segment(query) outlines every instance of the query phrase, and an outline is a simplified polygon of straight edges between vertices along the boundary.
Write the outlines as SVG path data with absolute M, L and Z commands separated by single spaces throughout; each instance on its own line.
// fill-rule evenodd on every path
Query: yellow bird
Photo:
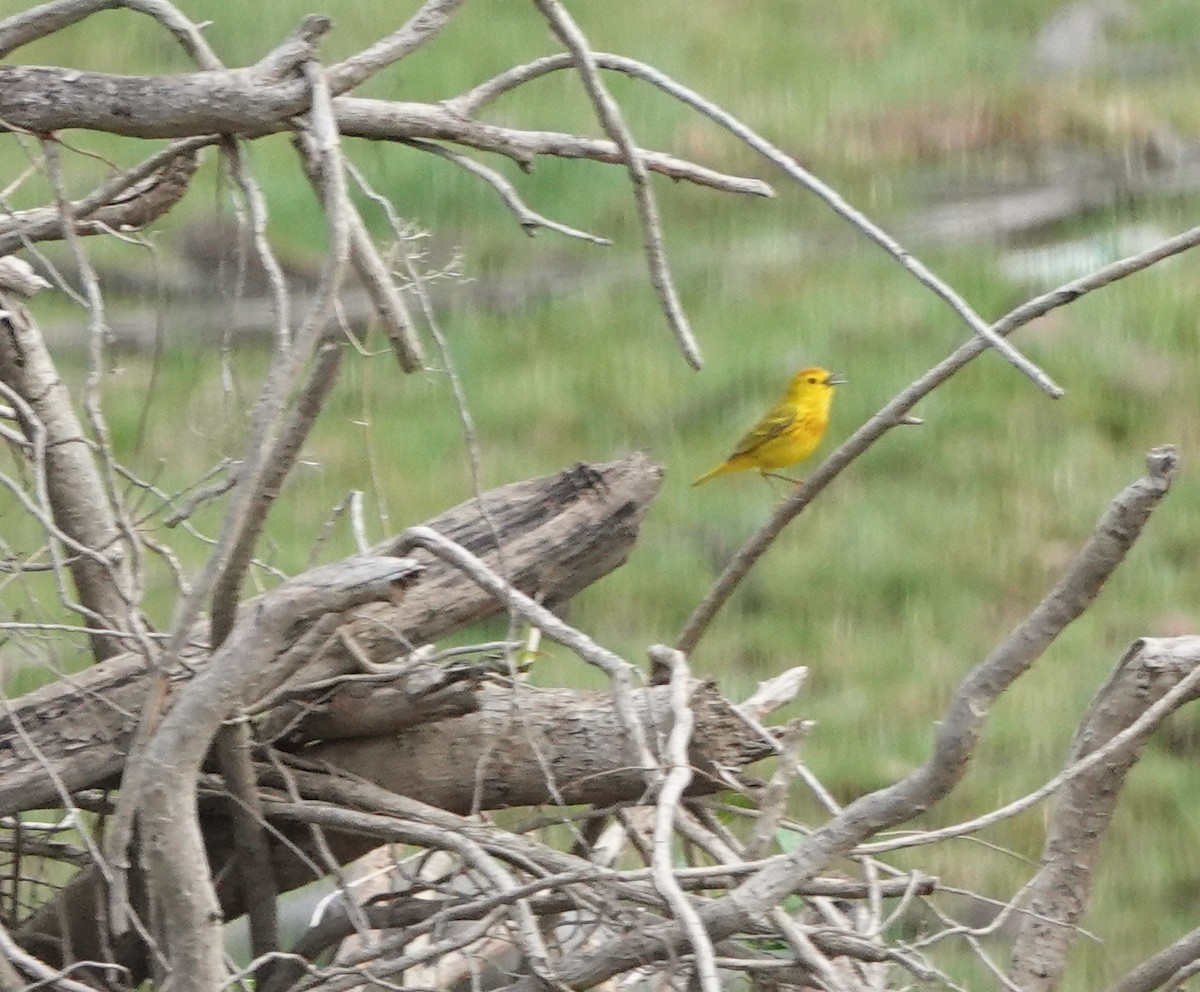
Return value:
M 847 381 L 839 375 L 818 367 L 802 369 L 793 377 L 782 400 L 744 436 L 728 459 L 694 481 L 692 486 L 698 486 L 717 476 L 733 472 L 758 469 L 763 476 L 774 475 L 774 470 L 793 465 L 809 457 L 818 446 L 827 428 L 834 387 Z

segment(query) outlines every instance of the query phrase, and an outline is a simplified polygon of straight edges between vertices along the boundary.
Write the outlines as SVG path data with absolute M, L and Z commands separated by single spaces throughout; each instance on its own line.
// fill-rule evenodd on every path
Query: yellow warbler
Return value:
M 847 381 L 843 378 L 818 367 L 802 369 L 792 379 L 782 400 L 744 436 L 728 459 L 694 481 L 693 486 L 700 485 L 719 475 L 757 468 L 764 477 L 774 474 L 773 470 L 793 465 L 807 458 L 818 446 L 826 430 L 835 386 Z

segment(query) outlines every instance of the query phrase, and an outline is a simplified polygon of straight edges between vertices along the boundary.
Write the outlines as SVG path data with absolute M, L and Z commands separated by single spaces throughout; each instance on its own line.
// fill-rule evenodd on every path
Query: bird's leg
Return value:
M 794 479 L 781 473 L 761 471 L 761 474 L 764 479 L 769 478 L 774 478 L 799 486 L 803 484 L 804 479 Z

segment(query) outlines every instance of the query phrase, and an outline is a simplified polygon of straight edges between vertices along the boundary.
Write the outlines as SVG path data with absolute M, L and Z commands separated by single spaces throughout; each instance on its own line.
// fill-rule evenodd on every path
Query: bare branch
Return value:
M 419 150 L 435 155 L 453 163 L 468 172 L 481 178 L 497 192 L 506 206 L 511 210 L 526 233 L 533 236 L 538 228 L 546 228 L 568 236 L 600 245 L 607 246 L 612 244 L 611 240 L 578 230 L 547 218 L 533 211 L 521 200 L 512 184 L 500 173 L 472 160 L 468 157 L 437 144 L 416 139 L 406 139 L 404 143 Z
M 1082 614 L 1137 538 L 1146 521 L 1168 491 L 1177 466 L 1174 449 L 1162 447 L 1147 456 L 1148 475 L 1128 486 L 1112 503 L 1057 585 L 1016 629 L 960 683 L 939 725 L 931 757 L 919 769 L 895 784 L 857 799 L 809 835 L 794 851 L 757 872 L 733 892 L 704 906 L 700 911 L 711 939 L 718 942 L 733 934 L 755 916 L 778 904 L 779 900 L 871 834 L 903 822 L 939 801 L 956 785 L 966 769 L 992 704 L 1029 668 L 1068 624 Z M 587 988 L 640 963 L 658 959 L 683 947 L 687 934 L 678 924 L 667 924 L 610 943 L 560 969 L 561 980 L 571 988 Z M 527 981 L 517 983 L 517 992 L 533 992 L 534 986 Z
M 1108 992 L 1152 992 L 1170 982 L 1185 969 L 1195 965 L 1200 958 L 1200 927 L 1140 964 L 1110 987 Z
M 667 261 L 657 206 L 649 186 L 647 169 L 639 154 L 619 108 L 602 82 L 588 41 L 566 9 L 556 0 L 533 0 L 556 35 L 569 51 L 603 130 L 619 147 L 630 176 L 643 232 L 643 243 L 652 284 L 657 292 L 663 311 L 688 363 L 697 370 L 703 365 L 699 350 L 679 300 Z
M 25 437 L 36 442 L 35 466 L 56 525 L 67 539 L 90 552 L 73 556 L 69 566 L 85 618 L 97 628 L 133 631 L 132 615 L 136 608 L 129 598 L 128 551 L 112 512 L 96 461 L 72 406 L 71 398 L 29 313 L 17 304 L 0 298 L 4 334 L 0 335 L 0 382 L 26 405 L 21 425 Z M 93 651 L 98 660 L 120 652 L 125 646 L 99 633 L 92 637 Z
M 235 800 L 232 805 L 232 817 L 236 851 L 237 883 L 241 888 L 247 907 L 252 955 L 257 959 L 279 950 L 277 907 L 278 892 L 271 861 L 270 846 L 264 827 L 262 806 L 257 790 L 250 750 L 253 742 L 244 716 L 222 727 L 215 737 L 214 749 L 226 787 Z M 265 966 L 256 973 L 257 982 L 264 982 L 269 975 L 269 967 Z
M 1041 867 L 1031 886 L 1028 905 L 1032 913 L 1023 917 L 1013 951 L 1009 978 L 1025 992 L 1045 992 L 1058 986 L 1076 925 L 1088 904 L 1094 867 L 1128 772 L 1140 757 L 1142 746 L 1155 727 L 1177 707 L 1200 696 L 1200 637 L 1139 639 L 1127 651 L 1081 721 L 1068 760 L 1070 765 L 1105 750 L 1111 756 L 1073 777 L 1059 793 L 1052 814 Z
M 839 473 L 887 432 L 902 422 L 914 405 L 986 350 L 986 344 L 981 340 L 969 340 L 891 400 L 834 451 L 776 509 L 769 520 L 738 551 L 687 620 L 674 645 L 690 655 L 711 622 L 744 577 L 784 529 Z M 1004 337 L 1031 321 L 1090 292 L 1145 269 L 1170 256 L 1186 251 L 1200 244 L 1199 225 L 1147 251 L 1120 260 L 1032 299 L 1011 311 L 992 326 L 996 333 Z
M 5 57 L 18 48 L 44 37 L 49 36 L 89 16 L 94 12 L 118 8 L 123 5 L 122 0 L 55 0 L 26 10 L 0 22 L 0 58 Z
M 427 0 L 400 29 L 361 52 L 330 67 L 328 71 L 331 92 L 336 95 L 355 87 L 382 69 L 402 59 L 426 43 L 442 30 L 461 4 L 463 0 Z
M 683 653 L 657 645 L 650 653 L 657 662 L 670 668 L 669 688 L 673 720 L 665 750 L 667 769 L 655 806 L 652 870 L 656 888 L 668 902 L 685 929 L 695 956 L 696 977 L 703 992 L 720 992 L 721 986 L 714 959 L 714 949 L 697 912 L 688 900 L 673 873 L 674 858 L 673 841 L 675 812 L 692 778 L 688 750 L 695 719 L 690 708 L 691 680 Z
M 350 259 L 375 308 L 402 369 L 408 373 L 423 368 L 424 360 L 421 345 L 414 328 L 407 306 L 386 265 L 380 256 L 361 217 L 351 201 L 347 199 L 344 204 L 345 220 L 349 228 L 350 248 Z M 296 143 L 308 178 L 319 192 L 325 187 L 321 171 L 321 158 L 317 156 L 309 138 L 302 134 L 297 136 Z
M 181 140 L 132 169 L 113 176 L 85 198 L 72 204 L 70 210 L 74 232 L 79 235 L 92 235 L 143 228 L 169 211 L 182 199 L 199 164 L 198 150 L 217 139 L 206 136 Z M 64 220 L 58 207 L 41 207 L 0 216 L 0 256 L 32 243 L 63 238 Z

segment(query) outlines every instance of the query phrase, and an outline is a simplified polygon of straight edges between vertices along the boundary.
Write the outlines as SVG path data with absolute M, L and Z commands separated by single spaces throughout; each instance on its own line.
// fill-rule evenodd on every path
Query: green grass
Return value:
M 1041 598 L 1115 493 L 1140 474 L 1143 451 L 1166 440 L 1180 445 L 1186 471 L 1100 599 L 996 709 L 966 782 L 922 823 L 951 823 L 1034 788 L 1060 766 L 1079 714 L 1133 637 L 1196 630 L 1200 586 L 1194 512 L 1198 442 L 1195 260 L 1186 257 L 1090 296 L 1020 332 L 1014 340 L 1068 390 L 1053 403 L 995 355 L 985 355 L 917 409 L 926 424 L 889 433 L 789 528 L 729 602 L 692 661 L 736 697 L 787 665 L 808 664 L 811 680 L 795 712 L 817 720 L 805 758 L 842 801 L 892 781 L 922 761 L 952 687 Z M 441 317 L 479 429 L 485 486 L 647 447 L 667 468 L 665 484 L 627 566 L 571 603 L 570 621 L 634 661 L 654 642 L 669 641 L 729 556 L 769 514 L 779 494 L 754 477 L 728 477 L 696 491 L 687 483 L 720 458 L 799 364 L 815 362 L 847 372 L 823 454 L 969 333 L 949 311 L 876 250 L 847 235 L 820 205 L 756 163 L 743 148 L 639 85 L 613 83 L 641 143 L 694 155 L 718 168 L 767 176 L 781 195 L 765 203 L 655 181 L 682 295 L 707 358 L 702 374 L 685 368 L 638 263 L 639 236 L 626 180 L 618 170 L 582 163 L 542 162 L 529 178 L 503 165 L 535 209 L 617 240 L 605 251 L 543 234 L 526 240 L 491 194 L 449 166 L 397 147 L 353 147 L 357 161 L 400 210 L 432 229 L 431 267 L 463 245 L 467 275 L 482 282 L 518 279 L 542 266 L 611 268 L 613 281 L 535 301 L 514 313 L 450 310 Z M 1014 142 L 1072 137 L 1122 147 L 1148 120 L 1197 127 L 1190 76 L 1034 85 L 1026 69 L 1031 36 L 1054 3 L 928 5 L 706 4 L 662 3 L 578 11 L 596 46 L 645 58 L 733 108 L 868 209 L 892 221 L 913 203 L 907 177 L 930 156 L 909 143 L 862 138 L 891 112 L 952 116 L 979 101 L 1010 123 Z M 388 354 L 349 361 L 296 474 L 272 515 L 264 556 L 287 571 L 304 567 L 314 533 L 349 489 L 366 489 L 373 538 L 418 521 L 471 495 L 468 461 L 448 382 L 435 372 L 404 377 Z M 1085 924 L 1109 943 L 1079 945 L 1071 989 L 1100 987 L 1193 925 L 1195 828 L 1186 806 L 1199 784 L 1192 764 L 1153 745 L 1129 781 Z M 239 352 L 226 392 L 216 356 L 177 343 L 158 362 L 124 355 L 104 388 L 119 456 L 169 490 L 193 480 L 239 437 L 265 357 Z M 512 62 L 553 49 L 525 5 L 471 4 L 442 42 L 372 84 L 373 95 L 418 99 L 450 95 Z M 291 257 L 317 258 L 325 237 L 284 140 L 270 139 L 253 156 L 271 198 L 273 235 Z M 137 18 L 108 13 L 93 23 L 129 33 L 128 62 L 116 63 L 83 27 L 28 52 L 27 59 L 137 72 L 184 66 L 182 57 Z M 1003 899 L 1030 871 L 1020 860 L 962 842 L 898 858 Z M 986 316 L 995 318 L 1030 294 L 996 273 L 996 248 L 982 245 L 924 256 Z M 235 10 L 197 2 L 190 13 L 215 20 L 209 38 L 230 63 L 250 62 L 299 19 L 300 6 L 269 4 L 250 33 Z M 564 73 L 489 112 L 495 120 L 594 132 L 576 81 Z M 1168 44 L 1200 27 L 1191 5 L 1165 1 L 1126 29 L 1129 41 Z M 339 8 L 328 55 L 345 54 L 398 16 L 384 3 Z M 1150 219 L 1173 231 L 1194 223 L 1196 202 L 1179 200 L 1116 210 L 1080 228 Z M 989 830 L 985 839 L 1036 860 L 1043 830 L 1041 810 Z M 212 166 L 161 237 L 226 199 Z M 551 647 L 534 676 L 545 683 L 597 684 L 575 659 Z M 0 534 L 26 552 L 36 539 L 6 496 L 0 495 Z M 1006 150 L 950 152 L 935 167 L 986 173 Z M 147 605 L 157 622 L 167 622 L 174 595 L 161 569 Z M 135 161 L 141 147 L 74 136 L 121 162 Z M 27 587 L 7 586 L 4 607 L 28 616 L 55 599 L 19 602 Z M 326 560 L 353 550 L 344 519 L 321 554 Z M 100 167 L 72 157 L 72 189 L 85 189 Z M 145 264 L 135 248 L 104 246 L 103 257 L 125 265 Z M 0 138 L 0 163 L 9 171 L 17 152 Z M 34 309 L 60 320 L 62 304 L 46 299 Z M 1024 107 L 1049 108 L 1037 121 L 1021 117 Z M 768 249 L 795 237 L 807 250 Z M 215 507 L 197 521 L 215 531 Z M 194 564 L 204 547 L 184 547 Z

